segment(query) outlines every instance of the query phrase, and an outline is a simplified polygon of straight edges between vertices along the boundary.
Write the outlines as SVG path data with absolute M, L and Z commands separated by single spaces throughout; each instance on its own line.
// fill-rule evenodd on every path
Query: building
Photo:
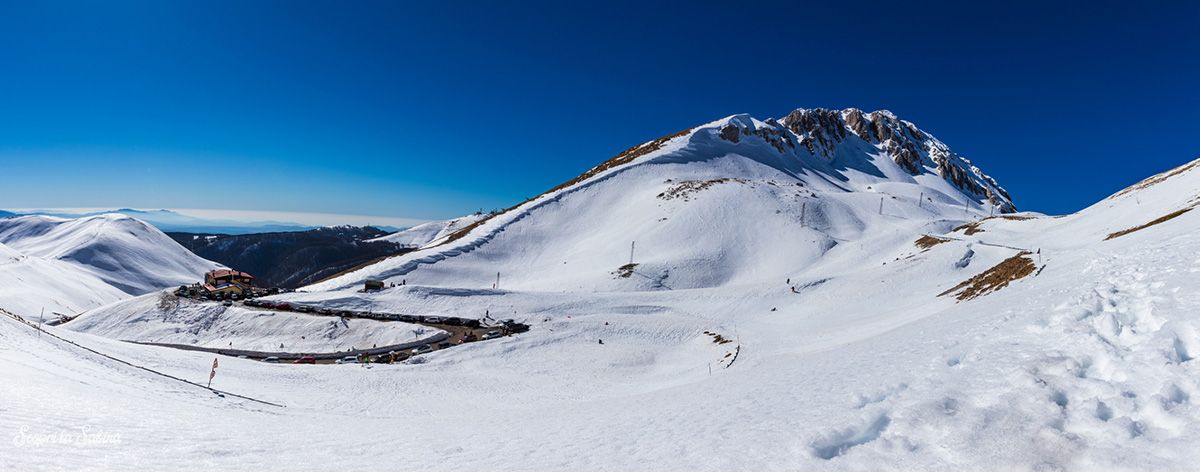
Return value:
M 243 294 L 249 291 L 253 286 L 254 277 L 247 273 L 229 269 L 218 269 L 205 274 L 203 287 L 206 292 L 210 294 Z
M 371 291 L 382 290 L 385 286 L 384 282 L 379 280 L 366 280 L 365 283 L 364 291 Z

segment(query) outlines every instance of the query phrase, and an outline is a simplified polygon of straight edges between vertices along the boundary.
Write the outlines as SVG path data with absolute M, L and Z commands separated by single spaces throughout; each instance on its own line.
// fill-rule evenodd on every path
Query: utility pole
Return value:
M 919 197 L 918 202 L 919 208 L 922 208 L 923 210 L 923 192 L 921 192 Z
M 634 260 L 634 252 L 636 241 L 631 241 L 631 245 L 630 256 L 629 264 L 633 264 Z
M 884 202 L 884 198 L 882 195 L 881 198 L 879 208 L 879 214 L 882 215 L 883 204 Z
M 500 280 L 500 272 L 497 272 L 496 281 L 494 287 L 494 289 L 498 289 L 499 288 Z
M 42 307 L 41 312 L 39 316 L 38 335 L 39 339 L 43 329 L 44 317 L 44 307 Z
M 969 215 L 969 200 L 968 200 L 964 202 L 964 218 L 968 217 Z
M 802 210 L 801 221 L 802 227 L 805 227 L 806 225 L 805 221 L 806 217 L 806 202 L 802 202 Z

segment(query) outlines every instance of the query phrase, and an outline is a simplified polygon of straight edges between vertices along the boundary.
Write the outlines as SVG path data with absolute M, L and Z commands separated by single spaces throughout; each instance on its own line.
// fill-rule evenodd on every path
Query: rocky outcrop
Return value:
M 836 110 L 818 109 L 796 109 L 781 120 L 782 125 L 796 135 L 800 144 L 811 154 L 833 160 L 838 147 L 851 138 L 857 138 L 878 148 L 909 174 L 935 173 L 967 194 L 981 198 L 995 205 L 1000 212 L 1017 211 L 1007 192 L 992 178 L 984 174 L 966 159 L 952 152 L 946 145 L 909 122 L 899 119 L 889 111 L 883 110 L 867 113 L 857 109 Z

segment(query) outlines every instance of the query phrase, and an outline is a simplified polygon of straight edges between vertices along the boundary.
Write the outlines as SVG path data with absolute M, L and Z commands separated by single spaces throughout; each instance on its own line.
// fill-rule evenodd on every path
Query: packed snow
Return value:
M 0 315 L 0 375 L 0 431 L 13 431 L 13 442 L 0 442 L 2 465 L 22 471 L 51 463 L 62 468 L 354 469 L 487 470 L 1189 470 L 1200 460 L 1197 355 L 1200 351 L 1200 250 L 1200 190 L 1200 170 L 1195 165 L 1062 218 L 1029 213 L 988 216 L 1009 202 L 962 190 L 930 168 L 914 175 L 884 153 L 887 143 L 856 142 L 824 154 L 774 146 L 756 131 L 771 123 L 738 115 L 690 130 L 630 159 L 487 219 L 470 232 L 278 298 L 328 307 L 525 321 L 533 327 L 527 333 L 435 351 L 410 364 L 281 366 L 223 357 L 212 387 L 281 406 L 211 392 L 137 367 L 200 383 L 207 381 L 213 355 L 116 341 L 164 312 L 152 295 L 112 304 L 40 336 L 32 327 Z M 1037 270 L 968 301 L 938 295 L 1024 252 Z M 398 284 L 377 292 L 358 291 L 368 277 Z M 720 137 L 729 124 L 737 128 L 737 142 Z M 106 323 L 102 336 L 94 334 L 84 323 Z M 996 194 L 998 187 L 981 176 L 978 186 Z M 64 339 L 134 365 L 127 365 L 68 343 Z M 937 236 L 936 245 L 917 246 L 924 235 Z

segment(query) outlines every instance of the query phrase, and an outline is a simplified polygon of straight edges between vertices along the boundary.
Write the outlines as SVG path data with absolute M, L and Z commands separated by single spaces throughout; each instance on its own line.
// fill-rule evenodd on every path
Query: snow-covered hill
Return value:
M 19 469 L 35 467 L 48 456 L 63 468 L 173 468 L 198 464 L 217 469 L 371 469 L 398 463 L 420 470 L 1190 470 L 1200 459 L 1200 319 L 1200 211 L 1200 160 L 1157 175 L 1071 216 L 1017 213 L 996 183 L 924 133 L 885 113 L 800 111 L 776 123 L 737 115 L 636 147 L 550 192 L 427 244 L 425 248 L 278 298 L 331 308 L 525 320 L 530 332 L 436 351 L 418 363 L 365 367 L 272 365 L 224 357 L 214 387 L 285 406 L 280 408 L 229 395 L 219 397 L 179 379 L 205 382 L 213 359 L 207 354 L 114 342 L 127 334 L 185 337 L 192 321 L 225 323 L 213 331 L 245 342 L 288 335 L 287 323 L 253 323 L 252 313 L 206 306 L 182 311 L 161 308 L 151 296 L 114 304 L 49 332 L 131 364 L 97 356 L 0 316 L 0 390 L 0 431 L 29 425 L 32 438 L 93 424 L 120 436 L 121 445 L 40 443 L 37 452 L 0 440 L 0 454 Z M 359 282 L 374 276 L 406 284 L 360 293 Z M 382 447 L 363 435 L 394 431 Z M 102 462 L 115 449 L 123 460 Z
M 827 251 L 852 252 L 861 246 L 846 243 L 882 237 L 904 226 L 910 231 L 938 231 L 975 217 L 1015 210 L 1007 194 L 995 181 L 927 133 L 885 111 L 866 113 L 853 109 L 839 111 L 797 110 L 783 119 L 761 121 L 745 115 L 735 115 L 634 147 L 551 191 L 490 218 L 481 219 L 419 250 L 313 286 L 313 291 L 351 287 L 370 277 L 420 284 L 491 288 L 500 272 L 500 287 L 527 290 L 619 291 L 698 288 L 785 280 L 799 268 L 818 263 Z M 632 261 L 636 265 L 627 273 L 620 268 Z
M 160 231 L 136 219 L 121 214 L 106 214 L 75 219 L 41 216 L 24 216 L 0 220 L 0 242 L 25 255 L 70 264 L 88 272 L 129 295 L 138 295 L 169 286 L 194 282 L 201 279 L 203 273 L 219 266 L 191 253 Z
M 395 243 L 410 248 L 419 248 L 444 238 L 488 216 L 482 212 L 453 219 L 434 221 L 415 226 L 395 233 L 370 240 L 371 241 L 383 241 Z
M 126 294 L 102 280 L 94 274 L 75 265 L 61 261 L 26 255 L 0 243 L 0 307 L 21 315 L 33 318 L 44 312 L 47 320 L 57 318 L 56 313 L 69 316 L 125 298 Z

